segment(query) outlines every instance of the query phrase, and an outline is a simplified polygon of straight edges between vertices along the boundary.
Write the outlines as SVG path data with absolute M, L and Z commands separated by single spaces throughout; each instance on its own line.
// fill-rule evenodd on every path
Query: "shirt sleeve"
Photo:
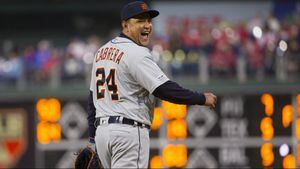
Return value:
M 96 129 L 94 125 L 95 119 L 96 109 L 93 102 L 93 93 L 91 90 L 89 93 L 87 109 L 88 114 L 87 118 L 88 122 L 88 133 L 90 138 L 90 142 L 95 137 L 95 133 Z
M 206 101 L 205 95 L 202 93 L 195 92 L 184 88 L 175 82 L 169 80 L 165 83 L 159 86 L 154 90 L 152 94 L 157 97 L 163 100 L 178 104 L 193 105 L 204 105 Z
M 130 72 L 137 82 L 147 90 L 151 93 L 159 86 L 169 80 L 167 76 L 165 75 L 152 58 L 151 55 L 145 57 L 132 60 L 133 65 L 128 66 L 130 71 Z

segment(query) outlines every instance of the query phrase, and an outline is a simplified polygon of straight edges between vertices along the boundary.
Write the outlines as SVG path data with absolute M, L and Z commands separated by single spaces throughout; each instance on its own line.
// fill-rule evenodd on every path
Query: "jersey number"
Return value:
M 97 95 L 97 99 L 103 99 L 105 96 L 105 82 L 107 85 L 107 87 L 111 95 L 111 99 L 113 100 L 117 100 L 119 99 L 118 94 L 118 90 L 117 86 L 115 82 L 115 74 L 116 70 L 114 69 L 110 69 L 109 74 L 106 78 L 105 73 L 105 69 L 103 68 L 98 68 L 96 72 L 96 76 L 98 79 L 96 83 Z

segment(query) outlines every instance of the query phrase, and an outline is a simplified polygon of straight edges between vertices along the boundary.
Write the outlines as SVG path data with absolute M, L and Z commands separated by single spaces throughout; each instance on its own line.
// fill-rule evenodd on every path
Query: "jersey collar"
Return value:
M 126 38 L 130 40 L 136 44 L 143 47 L 146 47 L 138 44 L 133 40 L 122 32 L 121 32 L 119 36 L 119 37 Z

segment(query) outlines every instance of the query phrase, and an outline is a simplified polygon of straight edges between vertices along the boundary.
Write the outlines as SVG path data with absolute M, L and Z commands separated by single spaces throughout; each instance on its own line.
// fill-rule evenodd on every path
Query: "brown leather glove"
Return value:
M 77 156 L 75 162 L 75 169 L 102 169 L 103 167 L 99 158 L 96 152 L 91 148 L 87 146 L 87 147 L 80 149 L 78 153 L 76 154 Z

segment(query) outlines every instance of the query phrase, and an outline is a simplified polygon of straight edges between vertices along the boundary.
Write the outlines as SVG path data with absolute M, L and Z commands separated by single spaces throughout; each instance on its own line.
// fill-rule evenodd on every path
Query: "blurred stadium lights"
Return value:
M 282 39 L 279 43 L 279 48 L 284 52 L 286 52 L 288 48 L 288 47 L 287 43 L 283 40 Z
M 218 28 L 214 28 L 211 33 L 211 34 L 214 39 L 219 39 L 221 36 L 221 32 Z
M 282 144 L 279 149 L 280 155 L 283 157 L 285 157 L 289 152 L 290 151 L 289 148 L 287 144 Z
M 290 155 L 285 156 L 283 160 L 283 169 L 291 169 L 296 168 L 296 164 L 295 166 L 296 162 L 295 157 L 293 155 L 289 154 Z
M 179 144 L 176 145 L 170 144 L 166 146 L 163 151 L 163 162 L 166 167 L 170 167 L 171 168 L 173 167 L 180 168 L 185 166 L 187 162 L 187 149 L 185 145 Z
M 261 154 L 263 166 L 271 166 L 273 163 L 275 158 L 273 150 L 273 145 L 270 143 L 264 143 L 261 147 L 260 156 Z
M 183 50 L 179 49 L 175 51 L 174 59 L 178 61 L 179 62 L 183 62 L 181 61 L 185 60 L 186 56 L 185 52 Z
M 260 128 L 262 133 L 262 138 L 267 141 L 271 140 L 274 136 L 274 132 L 273 121 L 270 117 L 266 117 L 262 119 L 261 122 Z
M 151 127 L 152 130 L 156 130 L 160 128 L 163 123 L 164 119 L 163 121 L 163 113 L 161 108 L 157 107 L 153 110 L 155 111 L 152 113 L 154 113 L 153 117 L 154 115 Z
M 274 100 L 272 95 L 268 93 L 264 93 L 261 97 L 261 101 L 265 106 L 265 112 L 267 116 L 271 116 L 273 114 L 274 110 Z
M 55 98 L 51 98 L 49 99 L 41 98 L 43 99 L 39 99 L 36 105 L 36 109 L 38 116 L 39 121 L 37 125 L 36 132 L 37 141 L 42 144 L 49 144 L 51 141 L 58 142 L 61 140 L 61 127 L 59 123 L 58 125 L 58 120 L 60 119 L 61 115 L 61 105 L 59 101 Z
M 289 126 L 291 124 L 293 120 L 293 109 L 292 105 L 287 105 L 283 108 L 282 113 L 282 124 L 285 128 Z
M 154 168 L 152 169 L 157 168 L 163 168 L 163 162 L 161 157 L 159 156 L 153 156 L 151 160 L 150 161 L 150 168 Z
M 255 38 L 260 39 L 261 38 L 263 34 L 262 30 L 259 26 L 255 26 L 252 31 L 253 34 Z
M 166 62 L 170 62 L 172 60 L 173 56 L 173 54 L 168 50 L 166 50 L 162 52 L 162 59 Z

